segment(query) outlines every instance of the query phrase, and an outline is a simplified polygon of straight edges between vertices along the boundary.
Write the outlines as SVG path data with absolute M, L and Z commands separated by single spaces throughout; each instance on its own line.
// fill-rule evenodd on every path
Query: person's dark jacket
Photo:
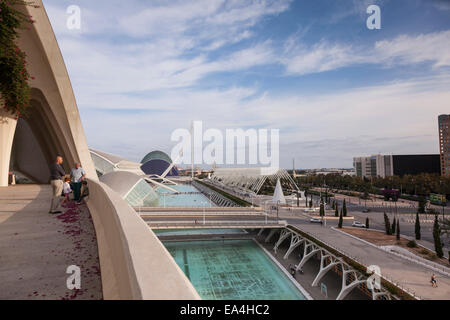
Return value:
M 66 174 L 64 170 L 60 164 L 54 163 L 50 166 L 50 180 L 61 180 Z

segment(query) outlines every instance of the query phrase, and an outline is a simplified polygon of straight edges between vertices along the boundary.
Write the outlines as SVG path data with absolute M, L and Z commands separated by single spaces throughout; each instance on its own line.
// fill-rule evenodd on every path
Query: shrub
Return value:
M 410 240 L 409 242 L 408 240 L 407 247 L 412 248 L 417 248 L 417 244 L 415 240 Z
M 0 108 L 4 108 L 8 112 L 18 117 L 24 114 L 29 105 L 30 95 L 30 90 L 29 82 L 32 78 L 28 72 L 27 68 L 26 55 L 17 45 L 17 40 L 19 36 L 19 30 L 24 28 L 24 23 L 35 23 L 31 18 L 16 9 L 16 5 L 29 5 L 28 1 L 16 0 L 3 1 L 0 1 L 0 41 L 1 45 L 0 56 L 0 95 L 2 96 L 4 105 L 0 105 Z

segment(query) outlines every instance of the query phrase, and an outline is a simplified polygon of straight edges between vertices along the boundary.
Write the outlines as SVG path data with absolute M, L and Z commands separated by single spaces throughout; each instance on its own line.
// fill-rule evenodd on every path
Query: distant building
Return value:
M 440 150 L 440 157 L 441 175 L 450 175 L 450 133 L 449 129 L 450 119 L 450 115 L 440 115 L 438 119 L 439 121 L 439 128 Z
M 332 175 L 330 174 L 337 175 L 348 175 L 353 176 L 355 175 L 355 171 L 351 169 L 330 168 L 329 168 L 324 168 L 320 169 L 315 169 L 307 170 L 307 173 L 317 175 Z
M 152 151 L 143 158 L 141 162 L 141 169 L 145 174 L 150 175 L 157 175 L 161 176 L 170 168 L 167 174 L 168 177 L 174 176 L 178 176 L 179 172 L 177 167 L 172 165 L 173 161 L 167 154 L 161 151 Z
M 357 176 L 367 178 L 376 177 L 380 177 L 384 178 L 392 175 L 401 176 L 408 174 L 413 175 L 424 173 L 440 173 L 440 155 L 373 155 L 369 157 L 358 157 L 354 158 L 354 168 Z

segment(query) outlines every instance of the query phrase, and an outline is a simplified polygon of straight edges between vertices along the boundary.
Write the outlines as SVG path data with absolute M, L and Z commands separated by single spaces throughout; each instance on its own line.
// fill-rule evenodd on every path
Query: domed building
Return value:
M 172 164 L 172 159 L 165 153 L 161 151 L 156 150 L 149 153 L 142 159 L 141 164 L 141 169 L 145 174 L 150 175 L 157 175 L 161 176 Z M 174 165 L 166 176 L 178 176 L 179 174 L 178 170 Z

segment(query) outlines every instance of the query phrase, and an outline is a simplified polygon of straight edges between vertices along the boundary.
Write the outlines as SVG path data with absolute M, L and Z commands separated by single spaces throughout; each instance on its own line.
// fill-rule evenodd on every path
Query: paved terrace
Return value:
M 98 257 L 97 243 L 95 233 L 88 209 L 85 205 L 66 209 L 64 214 L 58 216 L 48 214 L 51 195 L 51 186 L 27 185 L 4 188 L 0 188 L 0 300 L 5 299 L 102 299 L 102 289 Z M 78 265 L 81 269 L 81 290 L 73 291 L 67 289 L 66 282 L 69 275 L 65 271 L 69 265 Z

